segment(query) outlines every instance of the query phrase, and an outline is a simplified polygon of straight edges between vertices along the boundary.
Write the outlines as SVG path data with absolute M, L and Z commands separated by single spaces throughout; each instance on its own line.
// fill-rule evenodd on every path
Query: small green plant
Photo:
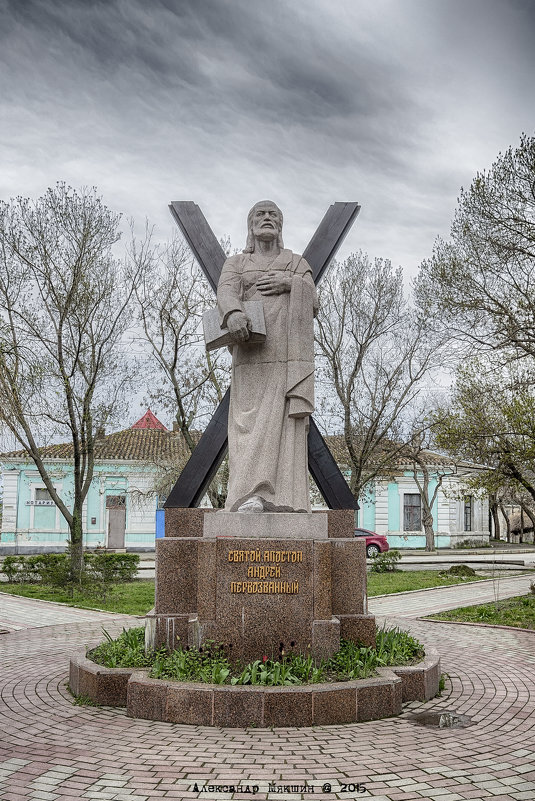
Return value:
M 400 665 L 422 660 L 425 655 L 424 649 L 420 642 L 406 632 L 396 627 L 389 629 L 383 628 L 378 631 L 376 637 L 376 651 L 378 663 L 384 666 Z
M 357 643 L 349 641 L 342 641 L 340 650 L 331 657 L 328 661 L 327 666 L 336 676 L 338 680 L 346 681 L 352 679 L 365 678 L 374 674 L 377 666 L 374 649 L 368 648 Z
M 84 695 L 75 696 L 73 700 L 73 704 L 77 706 L 99 707 L 99 704 L 95 703 L 88 695 L 82 694 Z
M 72 696 L 73 700 L 73 704 L 77 706 L 82 706 L 99 707 L 100 705 L 94 702 L 88 695 L 84 694 L 79 695 L 75 695 L 71 688 L 69 683 L 66 683 L 65 687 L 66 687 L 68 693 Z
M 245 666 L 239 674 L 231 678 L 231 683 L 235 685 L 244 685 L 287 686 L 294 684 L 317 683 L 325 679 L 325 662 L 317 662 L 310 655 L 290 654 L 280 661 L 269 659 L 265 656 L 261 660 L 257 660 Z
M 181 681 L 198 681 L 216 684 L 224 684 L 231 674 L 231 665 L 220 647 L 212 643 L 208 643 L 199 650 L 178 648 L 169 654 L 163 649 L 156 653 L 152 666 L 151 677 L 156 678 L 168 678 Z
M 152 654 L 145 654 L 144 629 L 142 627 L 127 630 L 123 628 L 123 632 L 115 639 L 104 629 L 105 642 L 101 644 L 87 654 L 94 661 L 107 667 L 149 667 L 152 663 Z
M 531 593 L 535 595 L 535 582 L 532 581 L 530 584 L 530 588 L 529 588 Z
M 261 686 L 285 686 L 359 679 L 374 675 L 378 667 L 408 664 L 421 660 L 425 654 L 422 645 L 406 632 L 396 628 L 378 630 L 375 649 L 350 641 L 342 641 L 339 651 L 327 660 L 316 660 L 310 655 L 290 654 L 277 660 L 264 656 L 246 665 L 232 664 L 220 646 L 214 643 L 207 643 L 200 649 L 178 648 L 170 653 L 163 648 L 155 652 L 144 653 L 144 629 L 138 628 L 122 632 L 115 640 L 104 630 L 105 641 L 87 655 L 94 661 L 109 667 L 151 667 L 151 678 L 202 682 L 212 684 L 250 685 Z
M 446 686 L 446 682 L 447 678 L 449 678 L 448 674 L 442 673 L 441 674 L 439 680 L 438 690 L 435 697 L 441 697 L 444 691 Z
M 397 564 L 401 558 L 401 553 L 395 549 L 377 555 L 373 560 L 371 567 L 371 571 L 377 573 L 393 572 L 398 570 Z

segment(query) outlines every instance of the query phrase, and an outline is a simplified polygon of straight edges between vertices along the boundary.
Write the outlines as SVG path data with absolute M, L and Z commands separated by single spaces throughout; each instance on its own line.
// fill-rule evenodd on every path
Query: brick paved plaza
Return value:
M 505 629 L 445 624 L 407 619 L 398 621 L 425 642 L 437 645 L 442 655 L 443 671 L 450 675 L 444 696 L 424 705 L 413 704 L 400 718 L 362 724 L 324 728 L 264 730 L 210 729 L 128 719 L 123 711 L 74 706 L 66 687 L 69 654 L 78 647 L 101 638 L 102 624 L 112 633 L 138 622 L 133 618 L 80 612 L 79 620 L 16 630 L 0 635 L 2 701 L 0 757 L 0 798 L 4 801 L 50 801 L 72 799 L 108 799 L 112 801 L 206 798 L 350 799 L 371 797 L 390 801 L 478 799 L 535 799 L 535 634 Z M 473 726 L 463 729 L 430 729 L 411 722 L 411 714 L 429 709 L 454 711 L 472 717 Z M 200 791 L 202 785 L 235 785 L 240 782 L 251 789 L 250 793 Z M 342 792 L 342 784 L 365 784 L 366 793 Z M 21 599 L 26 615 L 34 603 L 36 624 L 43 605 Z M 298 791 L 305 781 L 316 789 L 312 794 Z M 268 792 L 270 782 L 291 792 Z

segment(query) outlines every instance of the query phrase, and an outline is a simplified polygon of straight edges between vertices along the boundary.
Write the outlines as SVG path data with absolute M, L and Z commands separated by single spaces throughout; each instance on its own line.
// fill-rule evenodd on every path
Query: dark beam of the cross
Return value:
M 215 475 L 226 453 L 230 393 L 228 389 L 223 399 L 172 490 L 165 504 L 166 508 L 197 506 Z M 225 254 L 198 206 L 191 201 L 176 201 L 170 204 L 171 212 L 215 292 L 225 258 Z M 311 266 L 316 284 L 320 280 L 326 268 L 335 255 L 360 210 L 358 203 L 334 203 L 327 211 L 303 255 Z M 311 417 L 308 444 L 309 469 L 329 508 L 336 509 L 359 508 L 340 470 L 314 422 Z
M 206 276 L 212 288 L 216 292 L 219 279 L 226 256 L 221 246 L 210 227 L 200 208 L 192 201 L 174 201 L 169 206 L 171 213 L 181 230 L 183 235 Z
M 336 202 L 330 206 L 320 223 L 316 231 L 302 255 L 311 267 L 315 283 L 319 283 L 326 269 L 334 258 L 337 252 L 359 213 L 361 208 L 357 203 L 345 202 Z

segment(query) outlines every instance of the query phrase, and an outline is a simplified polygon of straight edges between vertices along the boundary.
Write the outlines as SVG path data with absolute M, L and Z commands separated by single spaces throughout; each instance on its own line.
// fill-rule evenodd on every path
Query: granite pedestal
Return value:
M 231 658 L 248 661 L 266 656 L 275 659 L 292 652 L 310 654 L 317 658 L 326 658 L 338 650 L 341 637 L 360 641 L 367 645 L 375 645 L 375 621 L 366 611 L 366 567 L 364 542 L 353 537 L 353 514 L 344 512 L 243 514 L 194 509 L 166 511 L 166 536 L 156 542 L 156 594 L 154 611 L 147 616 L 147 641 L 154 647 L 200 647 L 208 641 L 221 643 Z

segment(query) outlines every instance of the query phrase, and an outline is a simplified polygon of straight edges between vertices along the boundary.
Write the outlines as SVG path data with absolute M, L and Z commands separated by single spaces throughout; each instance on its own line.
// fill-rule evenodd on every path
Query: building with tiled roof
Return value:
M 369 483 L 359 502 L 361 507 L 356 515 L 357 527 L 385 535 L 391 548 L 403 549 L 424 548 L 426 544 L 423 526 L 423 506 L 421 493 L 422 471 L 417 467 L 418 482 L 414 473 L 415 465 L 407 447 L 402 447 L 396 458 L 390 461 L 390 466 Z M 430 478 L 429 489 L 430 500 L 438 483 L 437 493 L 432 506 L 435 548 L 456 547 L 469 543 L 486 545 L 489 541 L 490 532 L 488 499 L 472 492 L 466 480 L 479 471 L 489 469 L 466 461 L 455 460 L 448 456 L 429 450 L 423 450 L 418 456 L 427 466 Z M 335 459 L 349 482 L 350 472 L 347 462 L 347 452 L 342 435 L 326 436 L 326 439 Z M 396 443 L 388 443 L 388 450 L 392 452 Z M 317 494 L 315 500 L 320 501 Z
M 154 488 L 159 482 L 154 479 L 163 471 L 171 475 L 171 485 L 190 454 L 181 434 L 169 431 L 150 409 L 130 428 L 103 436 L 103 432 L 96 438 L 94 478 L 84 506 L 84 544 L 89 547 L 126 548 L 130 550 L 153 549 L 156 530 L 163 517 Z M 0 554 L 58 550 L 67 546 L 67 525 L 50 498 L 34 464 L 23 449 L 0 455 L 4 490 L 4 502 L 0 546 Z M 371 482 L 361 500 L 356 522 L 359 527 L 386 535 L 391 548 L 421 548 L 425 546 L 420 491 L 408 456 L 402 453 L 392 470 Z M 447 547 L 468 541 L 489 542 L 488 502 L 463 491 L 463 476 L 472 472 L 477 466 L 455 461 L 427 450 L 423 456 L 430 467 L 432 492 L 439 474 L 445 475 L 433 507 L 436 546 Z M 72 495 L 72 444 L 51 444 L 40 449 L 56 487 L 67 503 Z M 343 472 L 348 473 L 344 466 L 344 448 L 340 437 L 328 436 L 329 445 Z M 313 491 L 311 500 L 315 509 L 324 506 L 319 493 Z
M 167 429 L 149 408 L 146 413 L 128 429 L 108 434 L 99 431 L 96 436 L 94 477 L 84 506 L 84 543 L 86 547 L 138 550 L 153 548 L 159 499 L 152 490 L 156 476 L 164 466 L 185 464 L 190 453 L 181 434 Z M 67 524 L 51 499 L 33 462 L 24 449 L 0 454 L 4 492 L 2 524 L 0 535 L 0 554 L 62 550 L 66 547 L 68 533 Z M 68 505 L 73 492 L 72 443 L 44 445 L 40 451 L 57 490 Z

